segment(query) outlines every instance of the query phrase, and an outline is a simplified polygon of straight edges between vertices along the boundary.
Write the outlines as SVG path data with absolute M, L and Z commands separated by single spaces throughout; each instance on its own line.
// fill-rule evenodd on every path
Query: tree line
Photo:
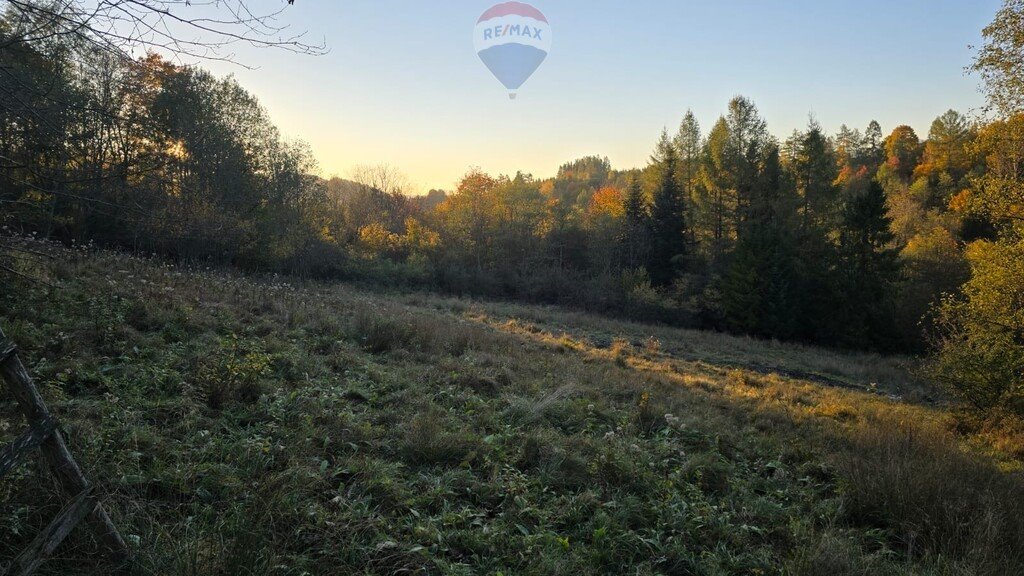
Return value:
M 468 172 L 453 190 L 415 198 L 404 195 L 401 176 L 384 166 L 360 168 L 353 181 L 321 178 L 308 146 L 283 139 L 258 101 L 231 78 L 217 78 L 197 67 L 178 65 L 154 54 L 131 60 L 70 35 L 38 33 L 54 20 L 29 20 L 35 35 L 25 34 L 25 14 L 9 10 L 0 21 L 0 217 L 6 230 L 64 241 L 93 242 L 190 261 L 219 262 L 248 269 L 338 278 L 363 278 L 461 293 L 568 304 L 626 317 L 765 337 L 888 352 L 934 350 L 934 375 L 977 406 L 1019 406 L 1024 368 L 1024 226 L 1024 120 L 1021 83 L 1012 30 L 1024 12 L 1021 2 L 1010 0 L 989 29 L 976 65 L 992 95 L 993 109 L 985 121 L 950 111 L 936 118 L 924 140 L 906 125 L 885 133 L 877 122 L 828 134 L 814 120 L 782 141 L 772 135 L 754 103 L 738 95 L 706 131 L 688 111 L 676 131 L 663 131 L 645 168 L 618 171 L 598 155 L 566 163 L 553 178 Z

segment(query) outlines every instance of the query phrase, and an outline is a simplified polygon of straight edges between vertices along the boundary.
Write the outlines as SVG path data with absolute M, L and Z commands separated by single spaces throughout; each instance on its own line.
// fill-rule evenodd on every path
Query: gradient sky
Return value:
M 475 55 L 471 33 L 478 16 L 497 0 L 299 0 L 282 18 L 314 42 L 324 39 L 332 51 L 319 58 L 269 50 L 237 49 L 237 60 L 259 68 L 252 71 L 223 63 L 204 64 L 218 74 L 231 73 L 261 100 L 286 137 L 306 140 L 314 148 L 324 176 L 349 174 L 355 165 L 387 162 L 407 173 L 419 193 L 435 187 L 449 189 L 472 166 L 496 174 L 522 170 L 540 177 L 553 176 L 560 164 L 583 155 L 606 155 L 617 169 L 644 165 L 663 127 L 674 130 L 687 109 L 692 108 L 706 133 L 734 95 L 742 94 L 754 100 L 773 133 L 781 138 L 806 125 L 810 113 L 832 134 L 842 123 L 862 129 L 875 118 L 887 133 L 899 124 L 910 124 L 923 139 L 933 118 L 950 108 L 967 113 L 982 105 L 977 78 L 964 73 L 983 28 L 998 10 L 999 0 L 910 0 L 682 1 L 536 0 L 531 3 L 545 13 L 553 28 L 553 46 L 548 59 L 512 100 Z

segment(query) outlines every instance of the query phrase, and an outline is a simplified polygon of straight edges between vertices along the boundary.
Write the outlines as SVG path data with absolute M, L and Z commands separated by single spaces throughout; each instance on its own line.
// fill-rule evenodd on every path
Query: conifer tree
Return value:
M 841 281 L 840 289 L 842 309 L 839 315 L 845 325 L 843 329 L 845 345 L 886 349 L 892 347 L 895 330 L 892 312 L 889 307 L 899 271 L 897 252 L 891 245 L 894 236 L 891 230 L 892 221 L 887 212 L 885 195 L 882 186 L 876 181 L 872 181 L 866 192 L 848 200 L 843 212 L 840 233 L 840 251 L 841 265 L 838 270 Z
M 650 225 L 651 232 L 648 271 L 654 284 L 666 285 L 672 282 L 682 264 L 687 252 L 687 245 L 686 205 L 684 195 L 678 179 L 678 155 L 668 136 L 664 131 L 653 160 L 658 177 L 656 186 L 652 194 Z
M 778 338 L 791 338 L 797 331 L 800 319 L 798 312 L 798 286 L 792 226 L 796 219 L 794 202 L 784 195 L 778 146 L 769 144 L 760 163 L 756 181 L 752 189 L 750 210 L 727 271 L 721 283 L 722 303 L 728 326 L 734 330 L 755 335 Z
M 702 169 L 701 173 L 702 197 L 696 207 L 695 221 L 708 241 L 708 249 L 713 261 L 717 261 L 725 251 L 735 231 L 736 200 L 734 179 L 729 167 L 729 127 L 725 118 L 721 117 L 714 125 L 704 145 Z
M 703 193 L 700 175 L 703 156 L 702 145 L 702 138 L 699 124 L 692 110 L 688 110 L 682 121 L 674 142 L 679 158 L 678 176 L 683 189 L 686 206 L 686 211 L 690 218 L 688 240 L 691 245 L 697 243 L 696 228 L 696 210 L 705 200 Z
M 623 200 L 623 211 L 622 228 L 619 238 L 623 265 L 629 269 L 634 269 L 646 264 L 646 258 L 648 234 L 650 224 L 647 203 L 640 182 L 636 176 L 631 176 L 627 187 L 626 194 Z
M 808 127 L 807 131 L 800 136 L 797 146 L 794 167 L 798 190 L 802 198 L 802 232 L 809 237 L 814 237 L 812 228 L 829 228 L 833 223 L 836 189 L 834 185 L 837 175 L 837 167 L 831 146 L 819 125 L 813 120 Z
M 736 218 L 739 223 L 749 217 L 748 212 L 753 191 L 758 175 L 759 165 L 765 148 L 771 140 L 766 124 L 752 101 L 742 96 L 737 96 L 730 101 L 726 118 L 729 138 L 727 148 L 728 168 L 731 173 L 734 184 L 736 201 Z
M 877 121 L 872 120 L 867 127 L 864 134 L 861 146 L 862 160 L 871 170 L 876 170 L 879 165 L 884 159 L 884 139 L 880 125 Z

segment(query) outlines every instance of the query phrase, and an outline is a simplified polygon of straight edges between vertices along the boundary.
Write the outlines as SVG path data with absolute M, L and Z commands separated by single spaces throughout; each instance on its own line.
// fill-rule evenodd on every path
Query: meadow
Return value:
M 0 320 L 60 421 L 75 456 L 104 494 L 104 501 L 135 553 L 128 566 L 105 567 L 86 529 L 79 529 L 42 573 L 211 574 L 592 574 L 999 575 L 1024 573 L 1024 430 L 978 425 L 956 416 L 908 358 L 853 353 L 603 318 L 573 310 L 185 267 L 99 250 L 30 243 L 31 251 L 6 254 L 25 277 L 6 277 L 0 295 Z M 0 483 L 0 560 L 15 556 L 59 509 L 61 500 L 39 464 L 20 467 Z M 23 426 L 8 396 L 0 394 L 0 441 L 9 442 Z

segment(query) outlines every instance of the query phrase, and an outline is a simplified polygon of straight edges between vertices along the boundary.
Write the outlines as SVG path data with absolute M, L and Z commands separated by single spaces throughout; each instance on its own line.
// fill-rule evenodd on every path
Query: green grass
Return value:
M 1024 521 L 1019 496 L 1024 490 L 1015 443 L 978 430 L 960 430 L 926 385 L 908 373 L 909 361 L 622 322 L 551 308 L 470 301 L 416 293 L 388 294 L 348 287 L 178 268 L 122 255 L 41 247 L 55 258 L 18 258 L 22 270 L 55 286 L 6 278 L 0 298 L 0 319 L 63 425 L 76 458 L 105 493 L 105 502 L 136 553 L 125 574 L 668 574 L 944 574 L 1009 574 L 1024 571 Z M 60 501 L 39 465 L 30 463 L 0 482 L 0 561 L 19 551 L 59 508 Z M 80 574 L 107 571 L 86 530 L 80 528 L 43 573 Z M 10 440 L 21 426 L 9 398 L 0 395 L 0 440 Z

